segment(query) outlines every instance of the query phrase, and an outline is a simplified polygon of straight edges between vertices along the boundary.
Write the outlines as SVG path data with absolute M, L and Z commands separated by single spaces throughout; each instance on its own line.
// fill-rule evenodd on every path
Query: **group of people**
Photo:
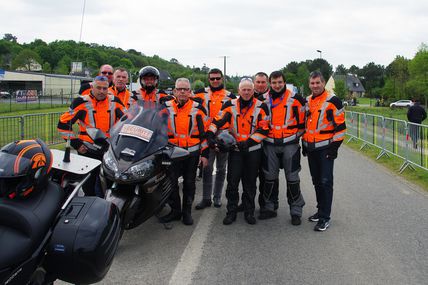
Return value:
M 126 88 L 129 73 L 120 67 L 115 70 L 109 65 L 103 65 L 98 76 L 90 84 L 82 85 L 81 95 L 72 102 L 70 110 L 61 116 L 58 125 L 59 130 L 65 139 L 69 139 L 79 154 L 91 156 L 90 151 L 84 147 L 83 141 L 92 142 L 85 130 L 88 126 L 99 128 L 107 134 L 115 122 L 123 116 L 130 105 L 139 100 L 155 102 L 165 105 L 168 111 L 168 138 L 170 143 L 188 150 L 189 155 L 186 159 L 174 162 L 170 168 L 173 188 L 169 201 L 171 211 L 159 220 L 165 223 L 180 219 L 186 225 L 193 225 L 192 210 L 196 187 L 196 177 L 198 166 L 202 166 L 203 191 L 201 200 L 195 205 L 195 209 L 201 210 L 212 205 L 218 208 L 222 206 L 222 191 L 226 178 L 227 213 L 223 220 L 224 225 L 232 224 L 236 220 L 238 212 L 243 211 L 245 220 L 249 224 L 256 224 L 255 207 L 258 176 L 259 184 L 258 203 L 260 207 L 259 220 L 269 219 L 277 216 L 279 190 L 279 172 L 284 169 L 287 199 L 290 211 L 292 225 L 300 225 L 303 207 L 305 203 L 300 187 L 301 154 L 307 157 L 317 200 L 317 211 L 308 219 L 316 224 L 313 230 L 324 231 L 329 227 L 333 192 L 333 165 L 346 131 L 344 112 L 341 100 L 324 90 L 325 80 L 319 71 L 312 72 L 308 80 L 312 94 L 306 99 L 286 88 L 286 79 L 280 71 L 274 71 L 269 76 L 263 72 L 256 73 L 253 78 L 245 77 L 240 80 L 237 96 L 225 89 L 223 72 L 215 67 L 208 72 L 209 87 L 192 91 L 189 78 L 176 79 L 173 97 L 158 90 L 159 72 L 155 67 L 147 66 L 141 69 L 139 74 L 140 90 L 132 95 Z M 79 122 L 80 130 L 78 136 L 74 136 L 72 125 Z M 92 186 L 85 190 L 86 195 L 97 195 Z M 181 175 L 183 179 L 181 200 L 178 179 Z M 240 197 L 238 188 L 241 182 L 243 191 Z M 214 162 L 217 170 L 213 178 Z

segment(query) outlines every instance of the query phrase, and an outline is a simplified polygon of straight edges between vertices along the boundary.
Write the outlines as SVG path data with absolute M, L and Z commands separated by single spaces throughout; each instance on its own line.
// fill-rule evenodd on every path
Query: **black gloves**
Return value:
M 207 131 L 209 132 L 206 132 L 206 137 L 209 148 L 215 148 L 216 146 L 215 136 L 211 131 Z
M 247 141 L 242 141 L 237 144 L 239 145 L 237 145 L 239 150 L 242 151 L 248 151 L 248 147 L 249 149 Z
M 327 150 L 326 158 L 329 159 L 333 160 L 337 158 L 338 152 L 338 150 L 342 142 L 343 141 L 334 141 L 336 142 L 332 142 Z

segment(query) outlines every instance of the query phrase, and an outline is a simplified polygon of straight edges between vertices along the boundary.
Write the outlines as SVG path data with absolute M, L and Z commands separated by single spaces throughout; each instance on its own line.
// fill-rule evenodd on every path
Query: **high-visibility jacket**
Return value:
M 200 92 L 196 93 L 194 97 L 196 100 L 200 100 L 203 106 L 207 110 L 207 115 L 206 128 L 208 128 L 212 121 L 217 116 L 221 109 L 223 104 L 228 101 L 236 97 L 230 92 L 224 89 L 212 92 L 210 88 L 206 88 L 204 92 Z M 222 129 L 225 129 L 229 126 L 225 125 Z
M 180 106 L 176 100 L 171 100 L 164 103 L 166 106 L 169 113 L 168 124 L 168 134 L 169 142 L 177 146 L 187 149 L 190 153 L 197 152 L 201 152 L 202 156 L 208 157 L 208 145 L 205 139 L 205 128 L 204 123 L 206 118 L 206 112 L 203 106 L 199 103 L 189 99 L 183 106 Z
M 235 138 L 237 142 L 247 141 L 248 143 L 249 151 L 255 150 L 261 148 L 260 144 L 269 132 L 269 111 L 267 105 L 261 101 L 253 97 L 250 104 L 245 108 L 241 108 L 241 99 L 233 99 L 224 103 L 222 109 L 209 126 L 208 131 L 214 134 L 226 124 L 229 124 L 229 130 Z
M 123 115 L 123 109 L 124 107 L 120 99 L 112 95 L 108 95 L 104 100 L 98 101 L 92 94 L 90 95 L 80 96 L 74 99 L 70 107 L 69 111 L 61 115 L 58 124 L 58 128 L 59 132 L 64 139 L 71 138 L 71 144 L 75 149 L 79 148 L 82 143 L 82 141 L 93 142 L 86 132 L 86 127 L 94 127 L 100 129 L 109 137 L 109 132 L 112 127 Z M 77 137 L 73 132 L 72 125 L 77 121 L 79 128 L 79 133 Z
M 333 94 L 329 94 L 326 90 L 323 93 L 315 97 L 312 95 L 308 96 L 306 109 L 307 113 L 306 127 L 306 131 L 302 139 L 304 145 L 306 146 L 308 150 L 320 149 L 328 147 L 333 142 L 343 140 L 346 132 L 346 127 L 344 109 L 341 100 Z
M 139 92 L 132 95 L 131 98 L 136 101 L 143 100 L 141 101 L 151 102 L 160 103 L 160 99 L 168 95 L 162 91 L 157 89 L 154 89 L 151 93 L 147 93 L 143 88 L 140 88 Z
M 286 89 L 283 95 L 277 98 L 272 99 L 271 93 L 264 97 L 264 101 L 269 108 L 270 116 L 270 131 L 264 141 L 267 143 L 278 145 L 283 145 L 297 142 L 304 132 L 305 124 L 305 99 L 301 96 L 297 94 L 293 94 L 290 90 Z
M 126 88 L 123 89 L 125 90 L 120 91 L 115 87 L 117 86 L 113 86 L 109 88 L 109 93 L 110 93 L 119 98 L 123 104 L 128 109 L 131 103 L 131 92 Z

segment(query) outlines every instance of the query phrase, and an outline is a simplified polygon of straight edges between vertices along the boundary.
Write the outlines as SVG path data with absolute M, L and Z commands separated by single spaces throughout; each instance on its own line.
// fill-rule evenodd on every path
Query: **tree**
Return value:
M 425 99 L 425 104 L 427 104 L 428 96 L 428 49 L 426 45 L 422 44 L 418 51 L 413 59 L 409 61 L 408 66 L 409 76 L 409 80 L 406 84 L 406 88 L 407 92 L 411 95 L 413 99 L 417 99 L 421 100 Z
M 333 72 L 332 73 L 333 69 L 332 67 L 325 59 L 319 58 L 316 59 L 312 61 L 312 60 L 305 61 L 307 62 L 308 68 L 310 72 L 317 70 L 321 72 L 326 81 L 329 79 Z
M 367 64 L 359 71 L 359 76 L 361 80 L 364 87 L 365 87 L 368 97 L 375 97 L 375 96 L 372 91 L 375 88 L 380 88 L 384 86 L 385 73 L 385 69 L 383 65 L 378 65 L 372 62 L 371 62 Z
M 35 52 L 29 49 L 23 49 L 14 59 L 12 63 L 12 67 L 13 69 L 22 68 L 28 71 L 32 71 L 33 67 L 34 68 L 35 64 L 40 64 L 41 60 L 40 56 Z
M 4 40 L 11 42 L 12 42 L 16 43 L 17 41 L 17 37 L 12 35 L 11 33 L 5 33 L 3 39 Z
M 401 56 L 396 56 L 393 62 L 386 67 L 386 72 L 387 76 L 392 80 L 394 88 L 394 98 L 401 99 L 407 99 L 408 96 L 405 92 L 405 85 L 409 78 L 409 72 L 408 68 L 409 60 Z
M 339 97 L 342 101 L 343 100 L 346 98 L 348 92 L 345 81 L 343 80 L 339 80 L 335 81 L 335 87 L 333 88 L 335 95 Z
M 349 68 L 348 73 L 349 73 L 357 75 L 359 75 L 360 71 L 360 68 L 354 65 L 353 65 Z
M 338 75 L 346 75 L 348 72 L 347 68 L 342 64 L 340 64 L 336 67 L 335 71 L 335 74 Z

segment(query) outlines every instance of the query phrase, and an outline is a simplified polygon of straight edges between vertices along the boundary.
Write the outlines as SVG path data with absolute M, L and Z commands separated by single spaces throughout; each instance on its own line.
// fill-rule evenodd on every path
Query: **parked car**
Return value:
M 5 91 L 0 91 L 0 98 L 5 98 L 6 99 L 11 97 L 9 96 L 11 96 L 9 92 Z
M 413 102 L 410 100 L 399 100 L 395 102 L 392 102 L 390 105 L 391 108 L 402 107 L 407 107 L 407 108 L 411 106 L 413 106 Z

